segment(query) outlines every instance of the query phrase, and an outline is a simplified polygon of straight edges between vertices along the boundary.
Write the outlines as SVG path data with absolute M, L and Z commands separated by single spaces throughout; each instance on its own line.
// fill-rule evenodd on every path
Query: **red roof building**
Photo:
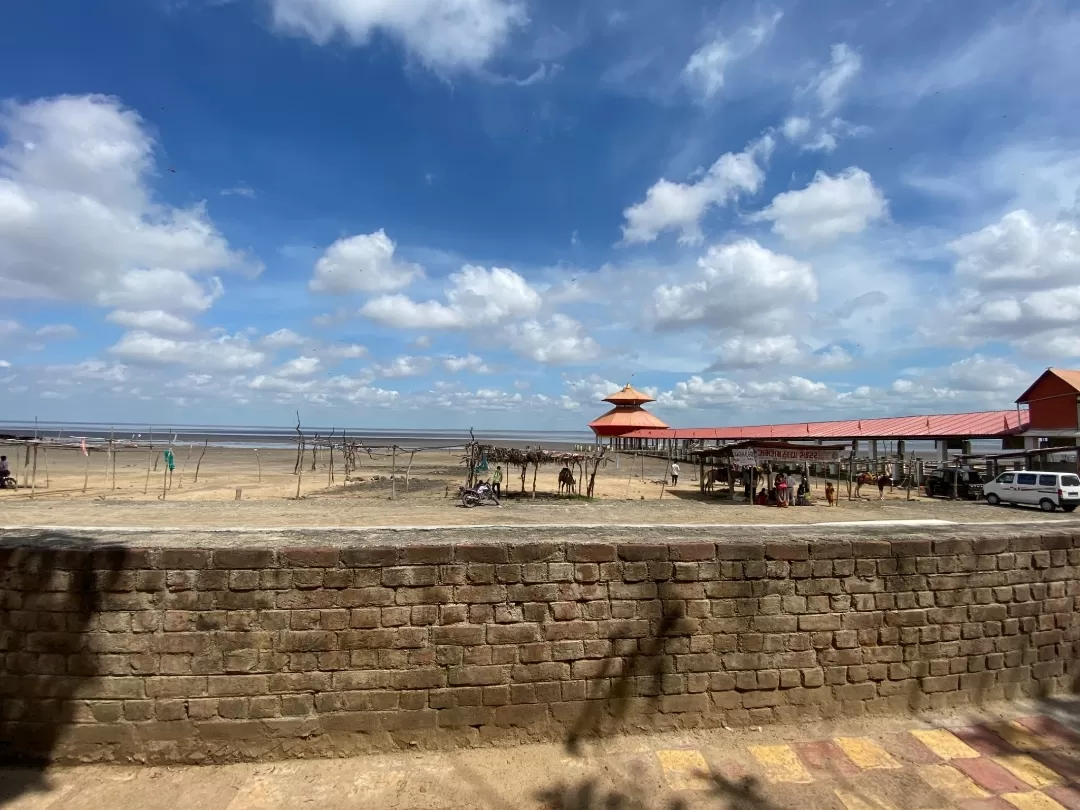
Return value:
M 622 389 L 603 400 L 612 404 L 613 408 L 589 424 L 589 428 L 598 436 L 612 437 L 621 436 L 640 430 L 654 430 L 665 431 L 670 430 L 666 424 L 643 408 L 644 404 L 655 400 L 628 384 Z
M 1080 371 L 1049 368 L 1016 400 L 1017 404 L 1026 404 L 1028 408 L 1030 430 L 1037 431 L 1041 430 L 1075 432 L 1080 424 Z

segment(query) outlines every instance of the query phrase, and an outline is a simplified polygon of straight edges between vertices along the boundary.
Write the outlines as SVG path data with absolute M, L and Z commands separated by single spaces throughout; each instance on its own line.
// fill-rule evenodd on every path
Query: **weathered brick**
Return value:
M 280 550 L 280 558 L 282 567 L 309 568 L 333 568 L 338 566 L 340 558 L 339 550 L 332 548 L 288 548 Z

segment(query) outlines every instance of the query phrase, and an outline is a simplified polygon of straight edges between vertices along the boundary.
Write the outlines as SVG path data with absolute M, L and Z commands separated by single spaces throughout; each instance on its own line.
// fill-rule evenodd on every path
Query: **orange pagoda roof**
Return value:
M 624 405 L 611 410 L 590 423 L 589 427 L 597 432 L 609 431 L 613 430 L 618 431 L 633 430 L 646 428 L 661 429 L 668 429 L 667 425 L 654 415 L 640 408 L 627 409 Z
M 628 383 L 625 387 L 617 392 L 602 400 L 618 406 L 637 405 L 655 401 L 655 399 L 635 389 Z

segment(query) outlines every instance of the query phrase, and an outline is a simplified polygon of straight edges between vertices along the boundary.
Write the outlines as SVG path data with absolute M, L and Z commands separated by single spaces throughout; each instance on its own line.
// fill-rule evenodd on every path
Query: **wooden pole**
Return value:
M 49 470 L 47 458 L 47 446 L 42 446 L 42 456 L 44 465 L 45 475 L 45 488 L 48 489 L 50 488 Z
M 408 493 L 410 485 L 410 477 L 411 469 L 416 451 L 414 449 L 410 454 L 409 462 L 405 474 L 405 481 L 406 493 Z
M 165 501 L 166 497 L 167 486 L 169 478 L 169 468 L 167 462 L 163 469 L 163 479 L 161 500 Z
M 534 463 L 534 473 L 532 483 L 532 489 L 531 498 L 535 500 L 537 475 L 539 466 L 539 460 Z
M 84 482 L 83 486 L 82 491 L 85 495 L 88 485 L 88 481 L 89 465 L 90 459 L 88 451 L 87 451 L 85 459 L 84 470 Z
M 193 449 L 193 445 L 189 443 L 188 448 L 188 452 L 186 455 L 185 460 L 181 472 L 180 481 L 178 485 L 178 489 L 182 488 L 183 478 L 188 463 Z
M 906 477 L 907 483 L 906 494 L 906 498 L 909 502 L 911 498 L 912 479 L 914 475 L 915 453 L 912 451 L 911 458 L 911 469 Z
M 204 442 L 204 447 L 197 462 L 194 478 L 194 483 L 197 484 L 202 460 L 206 453 L 208 445 L 208 437 Z
M 151 441 L 147 466 L 146 476 L 144 484 L 144 495 L 148 493 L 148 488 L 151 472 L 154 465 L 154 455 L 152 447 L 152 439 Z
M 31 445 L 27 443 L 26 447 L 25 458 L 23 465 L 23 482 L 22 487 L 25 488 L 29 486 L 30 482 L 29 471 L 30 467 Z
M 117 455 L 115 447 L 111 447 L 111 451 L 112 459 L 111 463 L 112 469 L 112 490 L 116 490 L 116 455 Z
M 847 473 L 847 484 L 848 500 L 852 501 L 852 474 L 854 463 L 854 450 L 849 455 L 849 461 Z
M 396 472 L 397 468 L 396 463 L 397 447 L 396 444 L 392 447 L 392 464 L 391 487 L 391 500 L 396 500 Z
M 36 489 L 37 455 L 38 457 L 38 445 L 35 443 L 33 447 L 33 465 L 31 477 L 31 499 L 33 499 Z
M 258 448 L 255 448 L 254 451 L 257 462 L 258 468 L 258 482 L 261 483 L 261 460 L 258 452 Z

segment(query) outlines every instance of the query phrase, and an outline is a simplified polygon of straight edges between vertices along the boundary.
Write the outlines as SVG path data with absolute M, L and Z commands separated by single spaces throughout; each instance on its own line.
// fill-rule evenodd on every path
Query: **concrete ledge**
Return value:
M 909 711 L 1071 691 L 1080 677 L 1080 539 L 1063 526 L 678 527 L 433 529 L 428 531 L 138 532 L 117 536 L 95 531 L 5 530 L 0 537 L 0 748 L 5 757 L 169 763 L 338 755 L 409 746 L 440 747 L 588 736 L 596 733 L 742 725 Z

